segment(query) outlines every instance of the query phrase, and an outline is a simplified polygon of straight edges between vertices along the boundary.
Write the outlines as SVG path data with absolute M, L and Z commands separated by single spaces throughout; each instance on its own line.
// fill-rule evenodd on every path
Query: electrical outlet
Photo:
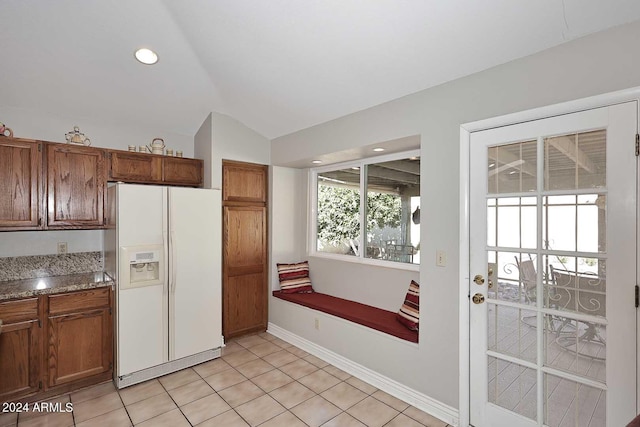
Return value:
M 65 254 L 69 251 L 68 250 L 67 242 L 58 242 L 57 246 L 57 250 L 58 254 Z
M 315 329 L 318 330 L 319 330 L 319 319 L 317 318 L 315 318 Z

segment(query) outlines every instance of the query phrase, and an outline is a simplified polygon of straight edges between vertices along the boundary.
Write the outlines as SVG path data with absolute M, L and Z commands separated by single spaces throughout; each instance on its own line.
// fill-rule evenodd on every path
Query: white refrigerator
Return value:
M 221 261 L 221 190 L 127 184 L 117 183 L 107 189 L 107 207 L 108 227 L 104 234 L 105 269 L 116 281 L 115 360 L 114 381 L 119 389 L 218 357 L 222 346 Z

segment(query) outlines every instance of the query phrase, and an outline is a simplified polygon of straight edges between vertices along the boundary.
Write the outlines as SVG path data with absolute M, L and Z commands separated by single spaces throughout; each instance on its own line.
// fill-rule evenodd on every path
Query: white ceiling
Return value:
M 273 138 L 363 109 L 536 52 L 603 29 L 640 19 L 640 0 L 187 0 L 0 0 L 0 105 L 54 112 L 72 117 L 104 118 L 106 123 L 133 122 L 193 136 L 208 113 L 214 111 L 228 114 L 266 137 Z M 157 50 L 161 59 L 156 66 L 144 66 L 133 60 L 133 51 L 142 45 Z

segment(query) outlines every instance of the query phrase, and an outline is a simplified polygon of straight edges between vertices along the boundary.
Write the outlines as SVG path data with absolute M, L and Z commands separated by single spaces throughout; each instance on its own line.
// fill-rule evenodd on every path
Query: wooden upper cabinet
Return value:
M 245 163 L 223 160 L 223 201 L 247 202 L 256 203 L 266 203 L 267 199 L 267 176 L 268 166 L 264 165 Z
M 149 183 L 158 183 L 162 182 L 162 158 L 159 156 L 153 156 L 143 153 L 139 153 L 111 150 L 109 152 L 109 181 L 115 181 Z
M 42 143 L 30 140 L 0 137 L 0 230 L 22 230 L 37 229 L 42 227 L 41 216 L 41 203 L 42 155 L 41 151 Z
M 175 157 L 162 157 L 163 167 L 163 183 L 170 184 L 190 186 L 201 186 L 203 182 L 203 161 L 199 159 L 191 159 Z
M 108 180 L 115 181 L 156 184 L 165 184 L 201 187 L 203 181 L 203 161 L 198 159 L 181 158 L 113 150 L 109 150 Z
M 95 148 L 65 144 L 47 144 L 47 204 L 48 208 L 47 227 L 52 228 L 60 227 L 69 228 L 98 228 L 102 226 L 104 221 L 104 193 L 106 181 L 105 164 L 105 151 Z

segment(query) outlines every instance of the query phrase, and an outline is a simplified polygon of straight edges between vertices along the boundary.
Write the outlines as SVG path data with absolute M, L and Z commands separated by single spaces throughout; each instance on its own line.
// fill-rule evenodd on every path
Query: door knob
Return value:
M 477 294 L 473 295 L 472 299 L 475 305 L 476 304 L 482 304 L 485 300 L 485 296 L 479 293 L 475 293 Z
M 482 275 L 479 275 L 479 274 L 475 276 L 473 280 L 477 285 L 483 285 L 485 281 L 485 280 Z

